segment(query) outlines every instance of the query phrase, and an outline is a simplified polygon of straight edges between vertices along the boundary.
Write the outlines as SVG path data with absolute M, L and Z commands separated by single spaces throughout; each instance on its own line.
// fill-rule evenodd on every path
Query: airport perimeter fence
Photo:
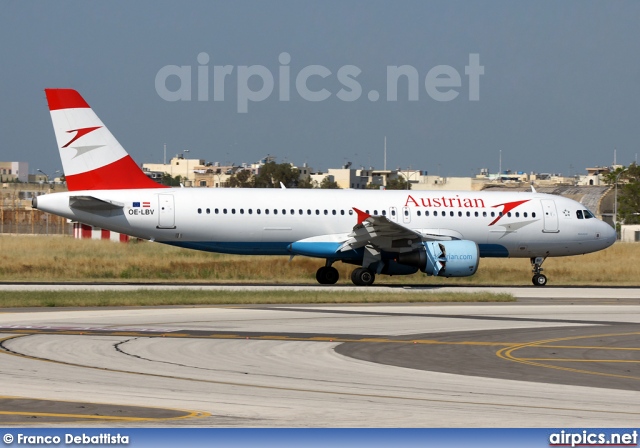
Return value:
M 26 207 L 22 207 L 0 206 L 0 234 L 48 235 L 73 235 L 73 225 L 65 218 L 53 215 L 34 209 Z
M 73 224 L 64 218 L 46 213 L 32 208 L 32 199 L 43 194 L 67 190 L 63 186 L 44 183 L 2 183 L 0 190 L 0 235 L 6 234 L 29 235 L 68 235 L 73 236 Z

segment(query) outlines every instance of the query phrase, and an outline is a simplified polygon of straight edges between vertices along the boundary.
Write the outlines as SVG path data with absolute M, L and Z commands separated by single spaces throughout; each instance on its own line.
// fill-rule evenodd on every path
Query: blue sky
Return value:
M 639 2 L 545 1 L 397 1 L 278 1 L 88 2 L 3 1 L 0 5 L 1 76 L 0 95 L 0 161 L 29 161 L 31 173 L 38 168 L 51 173 L 61 168 L 43 88 L 64 87 L 77 89 L 138 163 L 162 161 L 164 143 L 169 157 L 188 148 L 190 157 L 213 161 L 254 162 L 267 155 L 322 170 L 351 161 L 357 166 L 383 167 L 383 138 L 387 136 L 388 168 L 410 167 L 449 176 L 467 176 L 484 167 L 497 172 L 500 150 L 503 169 L 542 172 L 582 173 L 587 166 L 612 164 L 614 148 L 619 163 L 630 164 L 640 150 L 640 57 Z M 274 89 L 265 100 L 248 103 L 248 113 L 238 113 L 239 89 L 246 92 L 239 77 L 240 67 L 263 66 L 274 76 Z M 156 76 L 163 67 L 172 66 L 192 67 L 192 101 L 166 101 L 156 90 Z M 425 77 L 435 66 L 448 66 L 460 74 L 456 98 L 447 102 L 432 99 L 425 86 Z M 387 100 L 387 66 L 413 66 L 419 77 L 418 101 L 407 100 L 407 79 L 399 81 L 397 102 Z M 314 92 L 325 88 L 331 95 L 324 101 L 307 101 L 296 90 L 296 76 L 309 65 L 325 66 L 331 75 L 310 77 L 305 85 Z M 355 78 L 363 93 L 354 101 L 343 101 L 336 95 L 344 86 L 336 75 L 343 66 L 356 66 L 361 73 Z M 477 54 L 485 73 L 479 77 L 479 100 L 469 101 L 469 77 L 464 73 L 471 54 Z M 198 101 L 198 54 L 209 54 L 208 71 L 209 101 Z M 213 66 L 230 66 L 234 69 L 225 80 L 224 101 L 213 101 Z M 290 54 L 290 101 L 280 101 L 280 53 Z M 182 86 L 176 76 L 166 78 L 166 88 L 176 90 Z M 257 92 L 263 85 L 256 75 L 246 85 Z M 369 99 L 371 89 L 380 93 L 377 102 Z

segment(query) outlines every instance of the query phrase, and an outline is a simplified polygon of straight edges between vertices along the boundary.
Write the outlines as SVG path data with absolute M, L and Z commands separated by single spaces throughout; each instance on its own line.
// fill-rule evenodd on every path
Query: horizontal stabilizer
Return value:
M 69 206 L 76 209 L 92 211 L 105 210 L 112 210 L 124 208 L 124 204 L 119 202 L 108 200 L 99 199 L 92 196 L 71 196 L 69 199 Z

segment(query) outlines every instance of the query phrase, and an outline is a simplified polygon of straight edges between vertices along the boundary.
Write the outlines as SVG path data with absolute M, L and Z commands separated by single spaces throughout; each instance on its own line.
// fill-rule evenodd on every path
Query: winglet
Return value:
M 371 217 L 371 215 L 358 209 L 354 207 L 353 206 L 353 210 L 357 213 L 357 217 L 358 221 L 357 224 L 360 224 L 367 219 Z

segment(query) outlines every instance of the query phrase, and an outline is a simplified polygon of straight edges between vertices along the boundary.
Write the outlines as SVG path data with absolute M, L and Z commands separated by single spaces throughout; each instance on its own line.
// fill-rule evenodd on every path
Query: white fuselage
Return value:
M 586 208 L 577 202 L 563 197 L 538 193 L 508 192 L 461 192 L 289 189 L 237 189 L 169 188 L 163 189 L 109 190 L 77 191 L 45 195 L 37 198 L 38 209 L 84 223 L 141 238 L 183 247 L 223 253 L 289 255 L 289 244 L 309 238 L 330 242 L 343 241 L 357 223 L 354 207 L 373 215 L 384 215 L 389 219 L 420 233 L 450 236 L 455 239 L 471 240 L 478 244 L 481 257 L 539 257 L 577 255 L 604 249 L 615 242 L 615 233 L 612 227 L 584 212 Z M 109 210 L 84 210 L 70 207 L 69 198 L 87 196 L 122 204 L 121 208 Z

